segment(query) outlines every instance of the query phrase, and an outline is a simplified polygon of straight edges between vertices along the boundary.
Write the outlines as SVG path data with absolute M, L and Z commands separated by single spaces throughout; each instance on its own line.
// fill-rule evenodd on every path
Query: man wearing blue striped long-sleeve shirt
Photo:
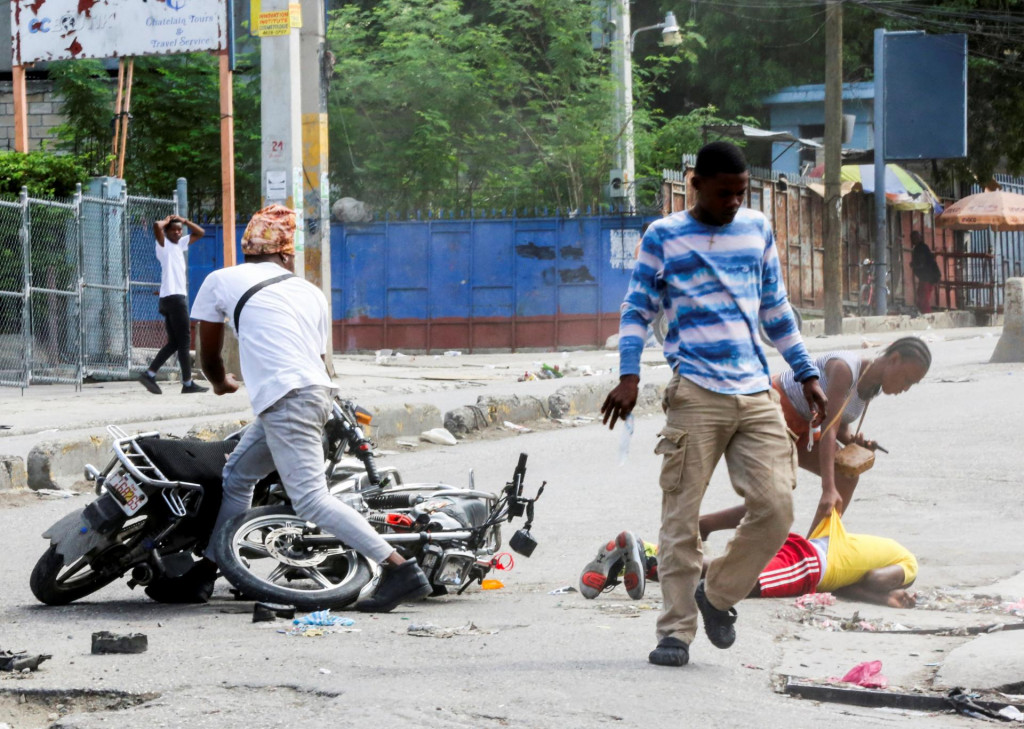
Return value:
M 664 457 L 661 473 L 662 502 L 659 573 L 665 607 L 657 622 L 658 645 L 648 658 L 653 664 L 679 666 L 687 664 L 700 610 L 709 640 L 718 648 L 728 648 L 735 640 L 736 603 L 749 594 L 763 568 L 784 543 L 792 523 L 792 491 L 796 478 L 796 455 L 770 382 L 766 357 L 757 331 L 759 321 L 802 383 L 816 420 L 820 422 L 826 402 L 817 371 L 804 346 L 787 298 L 772 232 L 764 215 L 742 207 L 749 179 L 746 162 L 737 146 L 716 141 L 699 152 L 692 184 L 697 193 L 694 207 L 653 223 L 646 232 L 623 308 L 620 327 L 620 382 L 603 404 L 604 422 L 612 426 L 631 412 L 637 399 L 641 354 L 650 322 L 664 309 L 669 323 L 664 352 L 674 372 L 662 402 L 668 419 L 654 451 Z M 701 502 L 713 470 L 724 454 L 733 486 L 744 498 L 748 513 L 722 555 L 710 564 L 705 581 L 700 579 L 702 552 L 698 523 Z

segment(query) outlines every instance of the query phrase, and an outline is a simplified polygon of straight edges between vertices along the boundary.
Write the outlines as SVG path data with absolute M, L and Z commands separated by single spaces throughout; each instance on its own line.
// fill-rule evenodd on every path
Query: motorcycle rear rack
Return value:
M 112 446 L 118 460 L 126 471 L 141 483 L 160 490 L 161 496 L 171 513 L 178 518 L 183 518 L 190 513 L 185 499 L 192 493 L 198 494 L 193 508 L 198 511 L 204 492 L 203 487 L 198 484 L 180 481 L 170 481 L 143 451 L 137 442 L 138 438 L 160 436 L 155 432 L 130 435 L 116 425 L 112 425 L 107 428 L 113 439 Z

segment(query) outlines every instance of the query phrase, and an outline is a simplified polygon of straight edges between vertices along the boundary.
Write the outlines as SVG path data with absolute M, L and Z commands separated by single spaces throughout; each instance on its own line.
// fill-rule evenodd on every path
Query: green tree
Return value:
M 75 61 L 56 62 L 51 65 L 49 75 L 54 84 L 54 92 L 63 102 L 63 112 L 68 120 L 51 130 L 58 136 L 57 149 L 81 156 L 87 167 L 90 175 L 102 175 L 107 174 L 110 159 L 114 100 L 112 93 L 113 86 L 105 69 L 100 61 L 93 59 L 84 59 Z

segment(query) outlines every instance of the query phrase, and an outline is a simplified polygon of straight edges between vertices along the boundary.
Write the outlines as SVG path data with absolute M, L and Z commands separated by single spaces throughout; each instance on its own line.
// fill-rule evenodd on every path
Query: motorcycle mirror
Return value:
M 89 481 L 95 481 L 100 473 L 95 467 L 90 464 L 86 464 L 84 467 L 84 478 Z

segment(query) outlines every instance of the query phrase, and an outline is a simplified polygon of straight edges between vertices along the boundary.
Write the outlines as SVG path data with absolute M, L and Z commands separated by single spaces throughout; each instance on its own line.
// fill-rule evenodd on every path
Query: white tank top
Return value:
M 815 364 L 820 374 L 819 383 L 823 391 L 828 392 L 828 383 L 826 369 L 826 364 L 833 359 L 839 359 L 846 363 L 852 372 L 853 394 L 843 411 L 840 418 L 841 423 L 846 424 L 852 423 L 860 417 L 866 407 L 866 402 L 860 398 L 856 385 L 860 375 L 861 365 L 861 356 L 858 352 L 846 351 L 833 351 L 819 357 L 815 360 Z M 796 411 L 803 419 L 811 420 L 810 410 L 803 392 L 802 384 L 795 381 L 794 373 L 791 369 L 784 372 L 780 378 L 780 385 Z M 843 395 L 844 400 L 849 392 Z

